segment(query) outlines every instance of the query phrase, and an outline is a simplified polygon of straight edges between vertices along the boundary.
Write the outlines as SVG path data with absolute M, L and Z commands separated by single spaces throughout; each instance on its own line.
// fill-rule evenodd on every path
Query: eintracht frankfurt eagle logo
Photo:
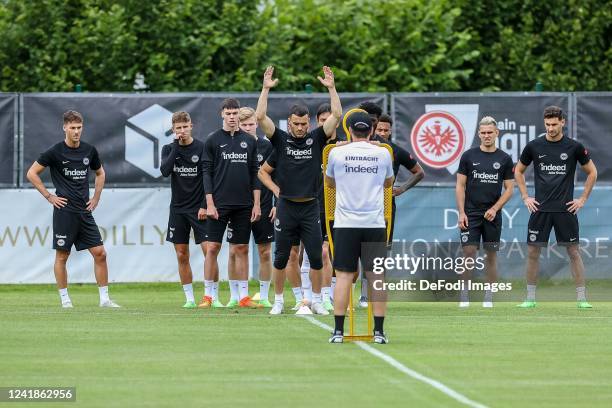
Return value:
M 412 130 L 411 137 L 412 146 L 419 160 L 423 162 L 430 167 L 435 168 L 444 168 L 453 163 L 459 158 L 464 149 L 465 141 L 465 133 L 461 122 L 453 115 L 447 112 L 439 111 L 431 111 L 421 116 L 416 122 Z

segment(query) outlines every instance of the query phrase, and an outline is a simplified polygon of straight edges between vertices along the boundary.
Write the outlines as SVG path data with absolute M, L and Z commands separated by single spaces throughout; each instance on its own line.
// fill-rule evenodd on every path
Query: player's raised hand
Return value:
M 66 206 L 68 201 L 67 199 L 63 197 L 59 197 L 51 193 L 47 199 L 54 207 L 59 209 L 64 207 Z
M 324 77 L 317 76 L 318 80 L 327 88 L 333 88 L 335 87 L 335 83 L 334 76 L 332 70 L 328 66 L 324 66 L 323 69 Z
M 530 213 L 533 213 L 537 211 L 540 204 L 540 203 L 535 200 L 535 198 L 531 197 L 526 197 L 523 201 Z
M 263 83 L 263 87 L 269 89 L 275 87 L 278 83 L 278 79 L 273 79 L 274 67 L 269 65 L 264 73 Z
M 569 206 L 568 211 L 574 214 L 578 214 L 576 213 L 585 205 L 585 201 L 587 201 L 583 198 L 577 198 L 565 204 Z

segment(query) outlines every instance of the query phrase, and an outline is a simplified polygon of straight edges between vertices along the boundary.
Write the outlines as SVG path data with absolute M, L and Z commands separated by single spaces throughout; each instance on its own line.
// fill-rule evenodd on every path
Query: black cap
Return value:
M 372 122 L 371 118 L 369 114 L 365 112 L 358 111 L 351 114 L 347 120 L 350 128 L 359 131 L 367 131 L 371 130 L 372 126 Z

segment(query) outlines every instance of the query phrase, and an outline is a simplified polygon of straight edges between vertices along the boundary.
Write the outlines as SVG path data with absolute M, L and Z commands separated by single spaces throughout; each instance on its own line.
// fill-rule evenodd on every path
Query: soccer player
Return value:
M 322 306 L 321 288 L 322 242 L 318 197 L 322 159 L 322 149 L 329 138 L 333 135 L 342 115 L 340 99 L 336 91 L 333 73 L 329 67 L 323 67 L 324 78 L 318 77 L 319 81 L 329 90 L 332 112 L 323 125 L 308 133 L 309 113 L 305 106 L 297 105 L 292 108 L 288 120 L 289 133 L 276 128 L 273 121 L 266 115 L 269 90 L 277 84 L 278 80 L 273 79 L 273 67 L 268 67 L 264 75 L 263 86 L 257 107 L 257 120 L 265 134 L 271 141 L 277 155 L 276 180 L 278 184 L 274 183 L 264 167 L 260 173 L 260 177 L 264 183 L 279 198 L 275 223 L 276 243 L 274 264 L 275 284 L 275 303 L 270 314 L 281 314 L 283 309 L 283 291 L 285 276 L 285 270 L 293 242 L 298 239 L 302 242 L 310 260 L 313 297 L 311 308 L 314 313 L 326 315 L 330 313 Z
M 260 196 L 261 218 L 257 221 L 251 224 L 252 233 L 258 250 L 259 260 L 259 268 L 260 298 L 258 303 L 264 307 L 273 307 L 268 298 L 271 275 L 271 244 L 274 240 L 273 220 L 275 216 L 276 209 L 273 204 L 272 192 L 268 189 L 262 186 Z M 255 138 L 257 145 L 257 158 L 259 167 L 262 166 L 265 160 L 271 153 L 273 149 L 269 140 L 265 137 L 258 137 L 256 133 L 257 126 L 257 122 L 255 118 L 255 110 L 249 107 L 241 107 L 239 113 L 239 120 L 241 130 Z M 235 255 L 234 246 L 230 250 L 228 268 L 230 277 L 234 275 L 235 267 Z
M 226 307 L 261 307 L 248 297 L 248 246 L 252 223 L 260 218 L 260 187 L 257 177 L 258 166 L 257 159 L 257 141 L 250 135 L 241 130 L 239 126 L 239 103 L 236 99 L 228 98 L 223 101 L 221 108 L 221 115 L 223 119 L 223 127 L 209 135 L 204 146 L 204 189 L 206 194 L 207 218 L 206 240 L 208 244 L 205 262 L 205 287 L 212 286 L 216 268 L 218 268 L 217 258 L 225 231 L 227 226 L 227 240 L 230 244 L 230 250 L 234 252 L 236 259 L 235 276 L 228 276 L 235 283 L 230 285 L 231 298 Z M 209 308 L 212 304 L 212 299 L 205 296 L 200 306 Z
M 27 178 L 33 185 L 54 208 L 53 215 L 53 247 L 56 251 L 54 271 L 62 307 L 67 308 L 73 307 L 67 288 L 67 270 L 66 265 L 73 244 L 78 251 L 86 249 L 93 255 L 95 276 L 99 291 L 100 307 L 118 308 L 119 306 L 108 297 L 108 270 L 105 250 L 99 230 L 92 213 L 98 205 L 105 180 L 105 174 L 96 147 L 81 141 L 83 126 L 83 118 L 80 113 L 72 110 L 63 113 L 63 122 L 64 140 L 54 145 L 40 155 L 27 172 Z M 45 187 L 40 177 L 46 166 L 50 168 L 52 181 L 56 189 L 55 194 L 50 193 Z M 89 198 L 89 185 L 88 178 L 90 169 L 95 172 L 95 189 L 93 197 Z
M 582 144 L 563 135 L 563 127 L 565 123 L 564 113 L 560 107 L 550 106 L 545 109 L 543 114 L 546 131 L 545 137 L 536 138 L 525 146 L 515 169 L 515 178 L 524 203 L 531 214 L 528 224 L 527 242 L 529 246 L 526 270 L 527 286 L 527 299 L 518 307 L 531 308 L 536 306 L 536 288 L 541 247 L 548 244 L 550 232 L 553 226 L 558 245 L 566 247 L 576 287 L 578 308 L 593 308 L 586 300 L 584 267 L 579 248 L 579 226 L 577 213 L 585 204 L 595 184 L 597 177 L 597 170 L 587 151 Z M 578 198 L 574 199 L 574 176 L 576 169 L 576 162 L 580 164 L 587 177 L 582 195 Z M 528 196 L 524 173 L 532 161 L 534 165 L 535 197 Z
M 175 136 L 173 142 L 163 146 L 160 170 L 164 177 L 171 177 L 171 190 L 172 194 L 166 240 L 174 244 L 178 265 L 179 276 L 186 300 L 182 308 L 196 308 L 192 284 L 193 276 L 190 264 L 189 243 L 190 233 L 193 228 L 195 243 L 199 245 L 206 256 L 205 237 L 206 233 L 205 226 L 206 209 L 203 182 L 203 154 L 204 144 L 192 137 L 193 125 L 189 113 L 181 111 L 173 113 L 172 120 L 172 130 Z
M 510 156 L 496 147 L 496 140 L 499 134 L 497 123 L 494 118 L 487 116 L 482 118 L 479 124 L 480 145 L 464 152 L 461 157 L 457 174 L 456 191 L 456 199 L 459 216 L 458 224 L 461 231 L 461 241 L 464 257 L 474 259 L 480 246 L 481 238 L 486 255 L 485 267 L 488 282 L 493 283 L 497 281 L 497 268 L 496 257 L 499 246 L 502 228 L 502 215 L 501 210 L 511 197 L 513 193 L 514 184 L 513 179 L 513 163 Z M 469 307 L 468 291 L 466 287 L 461 292 L 460 307 Z M 482 307 L 492 307 L 492 291 L 486 290 Z M 470 273 L 466 271 L 464 281 L 468 281 Z M 505 190 L 502 195 L 502 185 Z
M 331 301 L 331 292 L 332 276 L 333 272 L 329 250 L 329 242 L 326 228 L 323 185 L 322 179 L 318 197 L 320 214 L 322 237 L 323 235 L 322 257 L 323 261 L 321 294 L 323 307 L 330 312 L 334 311 Z M 301 275 L 302 289 L 304 293 L 304 297 L 307 301 L 311 301 L 312 294 L 312 289 L 309 276 L 310 266 L 308 255 L 304 252 L 301 265 Z M 316 117 L 317 125 L 322 126 L 331 114 L 331 106 L 328 102 L 319 106 L 317 110 Z M 336 132 L 328 139 L 327 144 L 336 143 Z
M 366 113 L 356 112 L 349 117 L 351 138 L 352 142 L 335 148 L 330 153 L 326 174 L 327 183 L 336 188 L 336 203 L 334 229 L 335 250 L 334 263 L 337 278 L 334 296 L 335 329 L 329 340 L 330 343 L 342 343 L 344 338 L 344 320 L 353 279 L 357 272 L 360 258 L 364 274 L 372 270 L 374 256 L 386 256 L 386 229 L 384 217 L 384 189 L 393 186 L 394 178 L 391 156 L 387 150 L 368 141 L 373 131 L 371 118 Z M 386 301 L 372 301 L 374 319 L 374 342 L 385 345 L 388 341 L 383 328 L 386 306 Z M 364 249 L 366 243 L 372 248 Z

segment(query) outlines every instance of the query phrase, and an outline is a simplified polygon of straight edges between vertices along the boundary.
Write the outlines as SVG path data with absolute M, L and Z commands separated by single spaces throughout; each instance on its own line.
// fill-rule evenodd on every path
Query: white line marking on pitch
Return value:
M 451 398 L 468 406 L 476 408 L 488 408 L 484 405 L 476 402 L 457 392 L 438 381 L 421 374 L 407 367 L 390 356 L 365 343 L 360 341 L 353 342 L 362 349 L 379 358 L 398 370 L 415 379 L 423 382 L 435 388 Z M 315 325 L 330 332 L 334 330 L 332 327 L 310 316 L 301 316 L 305 319 Z

